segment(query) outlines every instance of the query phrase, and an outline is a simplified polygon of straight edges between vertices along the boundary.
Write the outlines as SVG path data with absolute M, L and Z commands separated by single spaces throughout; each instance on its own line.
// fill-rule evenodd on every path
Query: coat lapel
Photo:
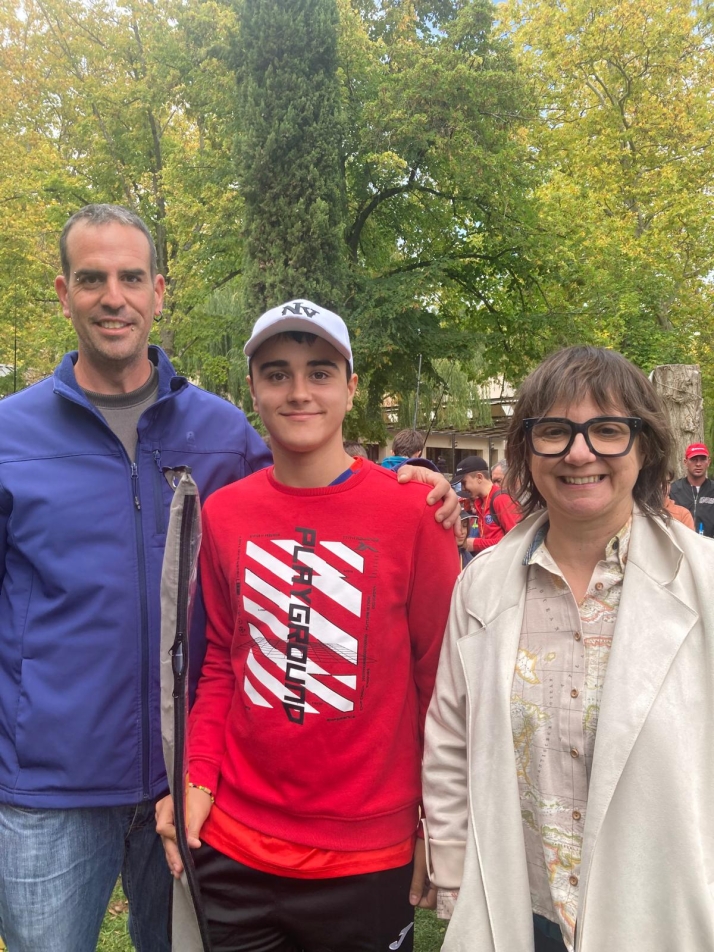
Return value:
M 630 547 L 621 598 L 600 708 L 584 835 L 579 920 L 582 915 L 592 857 L 605 816 L 630 754 L 672 663 L 686 637 L 698 619 L 697 612 L 672 591 L 672 583 L 677 574 L 681 553 L 663 527 L 635 511 Z
M 532 933 L 528 880 L 510 714 L 510 700 L 525 601 L 527 569 L 522 563 L 535 523 L 531 522 L 522 544 L 513 546 L 514 556 L 498 585 L 488 592 L 481 592 L 467 611 L 481 626 L 459 641 L 459 649 L 469 696 L 469 758 L 479 768 L 470 773 L 470 814 L 496 950 L 514 950 L 513 936 L 519 934 L 525 943 L 517 948 L 526 948 Z M 485 625 L 481 619 L 491 619 Z

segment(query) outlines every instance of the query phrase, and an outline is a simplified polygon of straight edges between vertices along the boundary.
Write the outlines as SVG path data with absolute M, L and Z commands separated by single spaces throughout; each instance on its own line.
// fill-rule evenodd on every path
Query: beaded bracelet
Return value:
M 212 803 L 215 803 L 215 798 L 211 790 L 207 787 L 189 782 L 188 786 L 191 788 L 197 789 L 207 794 L 210 798 Z

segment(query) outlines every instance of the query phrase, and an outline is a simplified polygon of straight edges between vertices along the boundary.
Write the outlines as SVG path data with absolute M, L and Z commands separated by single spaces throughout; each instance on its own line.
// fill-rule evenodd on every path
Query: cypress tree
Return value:
M 343 167 L 341 159 L 340 93 L 337 76 L 337 36 L 338 12 L 335 0 L 243 0 L 237 62 L 239 130 L 237 148 L 239 183 L 245 202 L 243 229 L 245 252 L 243 281 L 245 314 L 248 324 L 262 311 L 292 297 L 306 297 L 338 311 L 344 306 L 346 281 L 345 208 Z

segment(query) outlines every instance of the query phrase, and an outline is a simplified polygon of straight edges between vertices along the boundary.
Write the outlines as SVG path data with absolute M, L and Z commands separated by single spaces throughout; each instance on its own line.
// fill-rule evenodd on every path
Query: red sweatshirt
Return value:
M 478 498 L 474 500 L 474 507 L 478 517 L 480 536 L 472 540 L 473 552 L 476 553 L 494 545 L 520 521 L 520 515 L 517 505 L 507 493 L 500 491 L 498 486 L 494 484 L 486 499 Z M 493 512 L 497 516 L 500 527 L 493 517 Z
M 320 489 L 297 489 L 276 484 L 270 468 L 214 493 L 204 507 L 200 572 L 207 613 L 207 650 L 189 727 L 190 780 L 215 791 L 217 806 L 254 830 L 326 850 L 377 850 L 406 838 L 415 830 L 421 793 L 420 771 L 423 724 L 432 689 L 458 561 L 453 535 L 434 521 L 434 509 L 426 505 L 427 487 L 417 484 L 399 485 L 393 473 L 369 463 L 344 483 Z

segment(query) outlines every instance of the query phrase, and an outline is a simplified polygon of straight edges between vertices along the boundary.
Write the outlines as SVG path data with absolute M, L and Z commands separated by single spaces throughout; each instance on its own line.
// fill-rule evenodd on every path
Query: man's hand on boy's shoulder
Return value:
M 445 529 L 450 529 L 457 523 L 460 513 L 460 506 L 458 497 L 446 478 L 442 475 L 424 467 L 405 464 L 399 468 L 397 476 L 399 483 L 406 483 L 412 481 L 418 481 L 433 487 L 426 499 L 430 506 L 442 500 L 442 504 L 437 510 L 435 516 L 436 521 L 441 523 Z

